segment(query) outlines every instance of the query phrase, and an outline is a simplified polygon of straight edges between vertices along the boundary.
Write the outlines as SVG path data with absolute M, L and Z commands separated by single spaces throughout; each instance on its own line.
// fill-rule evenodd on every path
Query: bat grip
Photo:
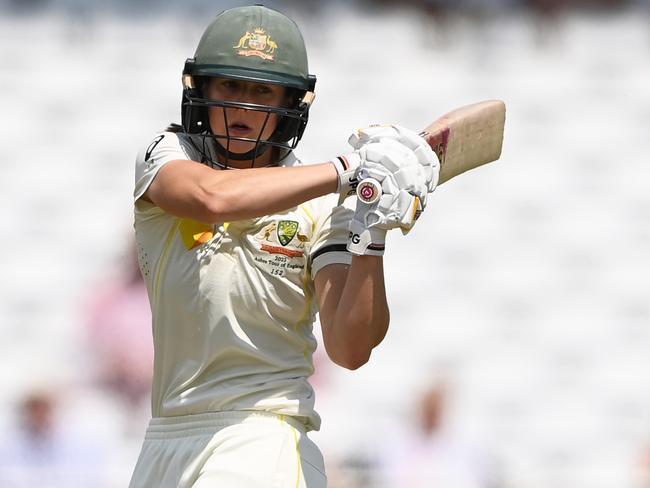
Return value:
M 382 194 L 381 183 L 373 178 L 365 178 L 359 182 L 356 189 L 356 193 L 359 200 L 369 205 L 374 203 L 378 201 Z

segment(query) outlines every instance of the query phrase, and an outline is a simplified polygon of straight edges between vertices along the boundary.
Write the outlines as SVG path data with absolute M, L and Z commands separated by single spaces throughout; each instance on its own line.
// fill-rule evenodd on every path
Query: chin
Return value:
M 247 142 L 235 141 L 231 141 L 229 147 L 225 144 L 224 147 L 228 147 L 228 150 L 233 153 L 240 154 L 244 154 L 255 149 L 256 144 Z

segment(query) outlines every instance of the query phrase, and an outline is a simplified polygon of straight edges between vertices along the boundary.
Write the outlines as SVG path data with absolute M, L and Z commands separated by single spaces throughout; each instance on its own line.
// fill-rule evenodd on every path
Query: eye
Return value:
M 271 88 L 267 86 L 263 85 L 258 85 L 256 88 L 256 92 L 261 95 L 265 95 L 273 93 L 272 92 Z

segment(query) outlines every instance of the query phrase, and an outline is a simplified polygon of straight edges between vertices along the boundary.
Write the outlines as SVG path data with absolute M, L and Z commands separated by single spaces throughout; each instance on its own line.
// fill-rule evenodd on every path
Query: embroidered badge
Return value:
M 295 236 L 298 230 L 299 222 L 288 220 L 279 220 L 277 228 L 277 234 L 279 242 L 284 246 L 287 246 Z
M 308 235 L 304 235 L 299 232 L 300 225 L 299 222 L 291 220 L 280 220 L 267 225 L 254 237 L 261 242 L 259 250 L 272 254 L 280 254 L 292 258 L 298 258 L 304 256 L 304 248 L 309 239 Z
M 238 44 L 232 47 L 238 50 L 237 54 L 241 56 L 255 56 L 265 60 L 272 61 L 274 60 L 274 54 L 278 46 L 274 40 L 266 32 L 263 28 L 259 27 L 250 32 L 248 30 L 240 39 Z

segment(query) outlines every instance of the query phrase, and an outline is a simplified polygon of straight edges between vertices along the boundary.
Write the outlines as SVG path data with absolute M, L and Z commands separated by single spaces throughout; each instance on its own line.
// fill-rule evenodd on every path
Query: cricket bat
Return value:
M 498 100 L 490 100 L 476 103 L 458 108 L 440 117 L 426 128 L 421 134 L 429 144 L 437 155 L 441 166 L 438 185 L 458 175 L 482 165 L 498 160 L 501 154 L 505 121 L 505 102 Z
M 458 108 L 440 117 L 423 130 L 420 135 L 426 140 L 438 157 L 440 164 L 439 185 L 462 173 L 488 163 L 498 160 L 501 154 L 505 121 L 505 103 L 500 100 L 487 100 Z M 365 180 L 357 185 L 357 194 L 360 199 L 368 203 L 376 201 L 381 195 L 381 187 L 377 188 L 373 181 Z

